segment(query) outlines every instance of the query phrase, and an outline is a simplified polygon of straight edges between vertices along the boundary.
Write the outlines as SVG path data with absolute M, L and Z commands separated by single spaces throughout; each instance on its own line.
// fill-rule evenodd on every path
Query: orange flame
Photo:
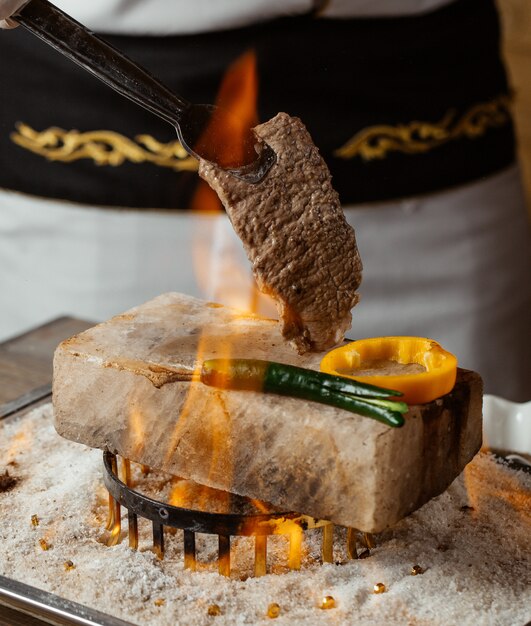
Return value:
M 206 214 L 219 213 L 223 207 L 216 194 L 205 181 L 200 180 L 190 206 L 191 210 L 202 213 L 204 217 L 198 225 L 194 238 L 194 266 L 198 283 L 205 297 L 244 310 L 262 314 L 267 317 L 276 317 L 276 308 L 271 299 L 260 292 L 245 259 L 241 245 L 231 233 L 225 231 L 216 219 L 210 220 Z M 208 144 L 212 144 L 217 161 L 241 164 L 253 161 L 257 156 L 254 148 L 255 140 L 251 129 L 258 124 L 258 82 L 256 53 L 250 49 L 235 60 L 228 68 L 223 78 L 216 101 L 220 111 L 226 111 L 229 115 L 213 116 L 209 125 L 200 140 L 202 149 L 209 152 Z M 213 240 L 217 248 L 213 249 Z
M 240 354 L 247 339 L 245 331 L 246 325 L 238 326 L 238 319 L 245 319 L 245 314 L 235 314 L 231 335 L 221 336 L 216 333 L 210 335 L 207 328 L 198 340 L 196 369 L 179 416 L 172 431 L 169 435 L 164 462 L 164 468 L 171 472 L 172 459 L 177 453 L 183 437 L 187 440 L 187 445 L 201 451 L 203 463 L 208 463 L 209 470 L 204 482 L 208 485 L 216 484 L 220 490 L 215 499 L 219 505 L 222 500 L 226 506 L 230 506 L 230 494 L 224 493 L 233 491 L 233 470 L 232 433 L 233 425 L 230 411 L 227 406 L 223 390 L 218 389 L 205 393 L 205 389 L 200 381 L 200 373 L 203 361 L 216 355 L 229 359 L 235 354 Z M 201 493 L 198 491 L 190 492 L 190 485 L 180 484 L 171 495 L 172 503 L 181 504 L 192 495 L 197 498 L 200 508 L 206 506 L 214 491 L 210 488 Z M 205 419 L 194 419 L 200 409 Z
M 219 221 L 205 214 L 219 212 L 222 208 L 218 197 L 204 181 L 200 181 L 190 208 L 203 214 L 194 238 L 194 262 L 198 283 L 209 299 L 221 301 L 244 311 L 254 310 L 258 299 L 250 269 L 239 261 L 238 249 L 234 248 L 234 240 L 220 232 L 213 232 L 220 226 Z M 222 156 L 224 162 L 245 163 L 248 156 L 249 144 L 246 140 L 251 130 L 258 122 L 257 104 L 258 86 L 256 54 L 249 50 L 233 62 L 226 71 L 215 104 L 230 115 L 230 120 L 222 115 L 214 116 L 200 140 L 206 144 L 210 142 L 226 151 Z M 230 450 L 232 424 L 222 391 L 213 392 L 207 396 L 199 392 L 198 372 L 196 371 L 178 420 L 169 438 L 163 465 L 171 469 L 171 459 L 177 452 L 182 438 L 188 435 L 192 428 L 189 418 L 202 406 L 210 421 L 206 429 L 203 423 L 204 432 L 193 434 L 204 459 L 208 459 L 210 471 L 204 482 L 214 483 L 227 491 L 231 491 L 233 474 Z M 221 491 L 214 497 L 212 488 L 192 488 L 190 482 L 181 481 L 174 486 L 170 498 L 172 504 L 183 506 L 192 499 L 198 501 L 200 506 L 207 504 L 209 499 L 221 500 L 228 499 L 223 505 L 229 506 L 230 495 Z M 242 340 L 235 329 L 235 335 L 222 340 L 215 338 L 216 352 L 229 358 Z M 201 363 L 204 357 L 212 353 L 212 337 L 202 336 L 198 348 L 197 363 Z M 213 250 L 211 242 L 215 240 L 218 247 Z M 253 158 L 256 158 L 253 139 Z M 220 154 L 216 153 L 218 163 Z
M 249 135 L 251 129 L 258 124 L 257 102 L 258 90 L 258 83 L 255 52 L 250 50 L 239 57 L 228 67 L 221 84 L 215 104 L 222 110 L 228 112 L 231 116 L 217 115 L 213 116 L 209 125 L 201 137 L 197 145 L 208 152 L 208 146 L 213 145 L 222 148 L 216 151 L 216 159 L 229 166 L 250 160 L 248 152 L 250 147 L 245 140 Z M 218 211 L 223 208 L 216 194 L 205 182 L 201 180 L 191 203 L 191 210 L 208 211 Z M 251 160 L 256 157 L 254 150 L 250 155 Z
M 173 486 L 168 501 L 169 504 L 180 507 L 219 513 L 228 513 L 230 509 L 231 499 L 231 494 L 221 490 L 210 488 L 190 480 L 177 479 L 172 482 Z
M 128 414 L 129 427 L 128 431 L 129 437 L 129 446 L 131 451 L 130 456 L 134 459 L 141 458 L 146 438 L 146 427 L 143 412 L 138 408 L 138 404 L 136 396 L 139 392 L 134 392 L 132 396 L 129 400 L 129 416 Z
M 168 503 L 173 506 L 188 508 L 190 498 L 189 496 L 188 483 L 184 480 L 177 479 L 173 482 L 173 486 L 168 499 Z
M 236 125 L 229 129 L 219 128 L 214 131 L 225 137 L 230 133 L 237 133 L 240 140 L 239 147 L 239 161 L 244 157 L 244 140 L 249 130 L 258 124 L 257 102 L 258 90 L 256 55 L 253 50 L 249 50 L 238 58 L 228 69 L 223 80 L 216 102 L 217 105 L 233 114 Z
M 199 153 L 209 155 L 223 167 L 236 167 L 251 162 L 256 159 L 253 136 L 251 130 L 258 122 L 257 109 L 257 103 L 258 85 L 256 67 L 256 56 L 254 51 L 248 51 L 242 55 L 231 64 L 225 74 L 216 101 L 217 108 L 212 116 L 206 129 L 199 139 L 195 147 Z

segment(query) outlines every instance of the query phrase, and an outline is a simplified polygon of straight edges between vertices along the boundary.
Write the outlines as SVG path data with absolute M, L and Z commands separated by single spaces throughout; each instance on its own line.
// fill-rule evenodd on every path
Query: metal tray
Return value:
M 0 619 L 3 606 L 44 621 L 55 626 L 85 625 L 116 626 L 134 626 L 131 622 L 127 622 L 82 605 L 59 597 L 50 593 L 0 575 Z

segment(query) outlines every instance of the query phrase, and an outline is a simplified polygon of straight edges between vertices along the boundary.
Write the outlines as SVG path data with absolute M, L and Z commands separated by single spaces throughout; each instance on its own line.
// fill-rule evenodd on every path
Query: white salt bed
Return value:
M 231 580 L 216 574 L 214 539 L 198 541 L 202 571 L 195 573 L 183 570 L 182 535 L 166 533 L 166 557 L 160 562 L 150 550 L 148 522 L 141 523 L 140 551 L 129 550 L 126 541 L 111 549 L 100 542 L 106 515 L 106 495 L 101 478 L 102 453 L 62 439 L 54 431 L 50 404 L 20 418 L 0 421 L 0 477 L 6 470 L 19 481 L 11 490 L 0 494 L 0 574 L 142 626 L 267 624 L 273 621 L 266 616 L 268 604 L 277 602 L 282 610 L 275 623 L 287 625 L 344 624 L 371 625 L 508 625 L 523 626 L 531 619 L 530 588 L 531 475 L 509 469 L 487 454 L 479 454 L 446 492 L 389 530 L 376 536 L 377 544 L 369 559 L 347 561 L 344 546 L 344 531 L 336 529 L 335 558 L 340 565 L 319 565 L 320 530 L 306 535 L 302 568 L 298 573 L 287 571 L 287 543 L 282 536 L 269 541 L 269 565 L 276 573 L 260 578 L 245 578 L 252 571 L 253 539 L 233 540 Z M 325 595 L 334 596 L 336 607 L 326 611 L 317 607 Z M 223 614 L 211 617 L 206 613 L 210 604 L 219 605 Z M 372 593 L 375 583 L 385 583 L 387 592 L 377 595 Z M 426 571 L 414 577 L 409 572 L 416 563 Z M 75 569 L 65 570 L 65 561 L 72 561 Z M 31 524 L 32 515 L 39 516 L 38 527 Z M 50 545 L 46 551 L 39 545 L 42 538 Z

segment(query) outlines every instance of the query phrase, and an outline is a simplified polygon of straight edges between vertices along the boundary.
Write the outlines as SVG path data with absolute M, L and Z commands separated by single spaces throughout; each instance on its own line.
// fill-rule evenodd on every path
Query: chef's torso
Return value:
M 521 289 L 531 270 L 523 252 L 528 248 L 523 202 L 516 169 L 507 169 L 515 157 L 507 85 L 499 54 L 498 20 L 493 0 L 135 0 L 56 0 L 58 4 L 150 70 L 176 92 L 194 102 L 214 102 L 227 67 L 249 49 L 255 50 L 259 83 L 258 116 L 263 122 L 282 110 L 302 118 L 327 162 L 350 221 L 355 227 L 365 268 L 360 304 L 355 308 L 352 335 L 426 333 L 458 353 L 462 364 L 484 373 L 487 389 L 516 399 L 523 395 L 529 350 L 524 341 L 529 306 Z M 20 28 L 0 34 L 0 289 L 0 339 L 65 313 L 99 321 L 168 290 L 174 290 L 246 308 L 258 305 L 246 257 L 223 212 L 209 213 L 188 210 L 201 207 L 195 161 L 182 150 L 171 127 L 117 94 Z M 497 355 L 510 344 L 514 348 L 501 373 Z

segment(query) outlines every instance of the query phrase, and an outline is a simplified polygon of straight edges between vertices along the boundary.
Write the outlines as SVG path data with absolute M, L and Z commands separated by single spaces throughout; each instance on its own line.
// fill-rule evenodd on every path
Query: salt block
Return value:
M 317 370 L 322 354 L 297 355 L 281 337 L 277 322 L 175 293 L 165 294 L 61 343 L 55 352 L 53 394 L 56 430 L 64 437 L 212 487 L 266 501 L 283 510 L 295 511 L 368 532 L 377 532 L 392 525 L 446 489 L 478 451 L 481 444 L 482 383 L 478 374 L 460 369 L 454 391 L 429 404 L 410 407 L 404 427 L 397 429 L 343 410 L 298 399 L 249 391 L 218 390 L 191 379 L 204 359 L 225 357 L 269 359 Z

